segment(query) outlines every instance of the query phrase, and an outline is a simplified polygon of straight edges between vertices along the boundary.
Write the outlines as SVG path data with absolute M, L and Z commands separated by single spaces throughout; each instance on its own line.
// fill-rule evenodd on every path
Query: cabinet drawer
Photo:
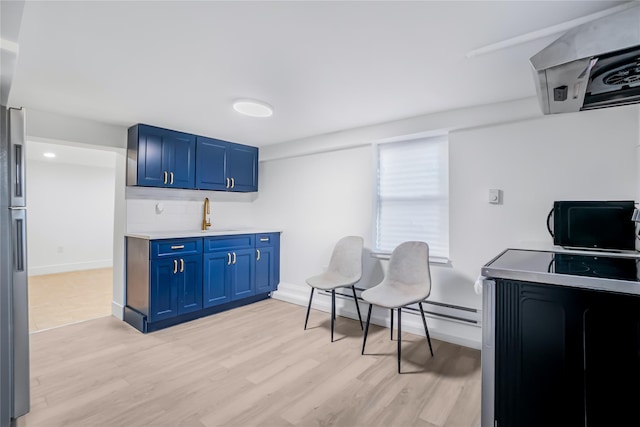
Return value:
M 256 247 L 260 247 L 273 246 L 278 244 L 279 240 L 279 233 L 265 233 L 261 234 L 256 234 Z
M 175 239 L 157 240 L 151 241 L 151 258 L 154 259 L 177 256 L 196 255 L 202 253 L 202 238 L 186 238 L 184 239 Z
M 204 238 L 204 252 L 212 252 L 221 250 L 245 248 L 253 248 L 255 243 L 255 234 L 244 234 L 242 235 L 234 235 Z

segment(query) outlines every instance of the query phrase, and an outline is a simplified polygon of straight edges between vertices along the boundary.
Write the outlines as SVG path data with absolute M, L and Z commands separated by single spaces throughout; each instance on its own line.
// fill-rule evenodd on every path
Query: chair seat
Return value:
M 345 277 L 334 271 L 328 271 L 319 275 L 306 279 L 306 283 L 312 287 L 323 290 L 330 290 L 342 287 L 349 287 L 359 281 L 360 277 Z
M 384 281 L 377 286 L 363 291 L 361 295 L 364 300 L 372 304 L 383 307 L 393 309 L 399 308 L 404 306 L 422 301 L 429 296 L 429 289 L 420 286 L 408 285 L 399 282 L 389 281 Z

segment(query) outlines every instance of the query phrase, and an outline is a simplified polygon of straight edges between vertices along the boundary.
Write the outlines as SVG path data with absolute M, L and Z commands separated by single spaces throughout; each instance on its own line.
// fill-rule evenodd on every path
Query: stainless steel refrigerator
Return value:
M 30 407 L 29 348 L 26 236 L 26 228 L 25 145 L 25 110 L 0 106 L 0 272 L 0 426 L 5 427 L 14 424 L 16 418 L 27 413 Z

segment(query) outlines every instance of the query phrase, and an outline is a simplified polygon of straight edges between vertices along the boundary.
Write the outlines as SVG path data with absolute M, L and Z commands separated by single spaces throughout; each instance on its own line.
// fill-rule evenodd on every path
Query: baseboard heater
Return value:
M 481 315 L 480 310 L 473 308 L 439 302 L 436 301 L 424 300 L 423 305 L 425 314 L 444 319 L 459 322 L 476 326 L 481 326 Z M 336 297 L 354 302 L 352 293 L 347 290 L 343 291 L 336 290 Z M 420 315 L 420 308 L 409 306 L 402 309 L 405 313 Z M 356 292 L 358 300 L 366 303 L 359 294 L 366 289 L 356 287 Z M 330 296 L 332 291 L 321 291 L 326 295 Z

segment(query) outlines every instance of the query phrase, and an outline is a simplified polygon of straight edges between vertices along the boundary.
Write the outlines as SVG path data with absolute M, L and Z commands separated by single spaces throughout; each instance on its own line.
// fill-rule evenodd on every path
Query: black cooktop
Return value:
M 496 259 L 490 263 L 486 267 L 504 270 L 516 270 L 534 273 L 549 273 L 576 276 L 583 276 L 599 278 L 640 282 L 640 274 L 639 270 L 640 258 L 617 256 L 597 255 L 588 255 L 552 252 L 521 250 L 509 249 Z

